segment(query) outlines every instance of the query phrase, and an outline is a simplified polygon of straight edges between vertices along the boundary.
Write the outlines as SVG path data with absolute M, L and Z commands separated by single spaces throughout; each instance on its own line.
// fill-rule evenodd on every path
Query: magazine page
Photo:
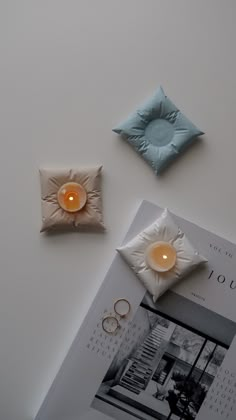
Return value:
M 227 369 L 229 376 L 235 373 L 233 358 L 229 358 L 227 368 L 223 367 L 228 355 L 235 353 L 236 313 L 235 299 L 236 283 L 234 279 L 236 246 L 191 223 L 173 215 L 179 225 L 193 243 L 209 261 L 207 265 L 193 273 L 185 280 L 164 295 L 154 304 L 152 299 L 140 282 L 118 254 L 117 254 L 56 378 L 53 383 L 35 420 L 48 420 L 81 419 L 85 420 L 114 419 L 130 420 L 137 419 L 149 420 L 154 419 L 216 420 L 215 411 L 218 407 L 210 408 L 209 400 L 215 383 L 224 384 Z M 160 216 L 162 209 L 151 203 L 144 201 L 141 205 L 124 241 L 129 240 Z M 119 320 L 120 326 L 113 335 L 106 332 L 103 327 L 104 318 L 110 315 L 107 328 L 113 328 L 115 320 L 114 313 L 114 305 L 118 299 L 123 299 L 129 303 L 130 309 L 128 316 Z M 233 403 L 227 401 L 221 418 L 230 418 L 231 413 L 236 414 Z M 234 390 L 235 382 L 231 379 L 229 394 Z

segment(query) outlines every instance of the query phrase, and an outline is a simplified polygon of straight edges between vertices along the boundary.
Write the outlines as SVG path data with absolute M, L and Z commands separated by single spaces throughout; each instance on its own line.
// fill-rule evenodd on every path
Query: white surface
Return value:
M 236 28 L 235 23 L 236 3 L 232 0 L 179 0 L 175 2 L 170 0 L 68 0 L 33 1 L 1 0 L 0 5 L 0 74 L 1 198 L 1 217 L 0 360 L 0 420 L 31 420 L 37 411 L 65 355 L 113 257 L 115 247 L 119 245 L 141 199 L 149 199 L 235 242 L 235 178 L 236 174 L 235 111 L 236 64 L 235 45 Z M 40 208 L 38 166 L 66 166 L 104 163 L 104 207 L 108 234 L 72 234 L 48 237 L 40 234 Z M 191 148 L 160 178 L 110 129 L 151 94 L 159 84 L 163 85 L 167 94 L 196 125 L 206 133 L 203 140 Z

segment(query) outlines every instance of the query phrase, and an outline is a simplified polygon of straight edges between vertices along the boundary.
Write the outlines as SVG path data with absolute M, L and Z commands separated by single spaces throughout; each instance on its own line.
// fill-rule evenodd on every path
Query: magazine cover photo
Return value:
M 92 403 L 92 407 L 117 420 L 134 419 L 149 420 L 153 419 L 166 420 L 194 420 L 222 363 L 228 348 L 230 338 L 226 336 L 227 319 L 219 316 L 186 299 L 182 299 L 181 308 L 181 317 L 175 316 L 172 309 L 166 309 L 163 313 L 161 305 L 155 304 L 147 292 L 139 307 L 118 351 L 112 361 L 107 371 Z M 212 336 L 210 331 L 215 331 L 218 327 L 225 331 L 220 337 Z M 185 317 L 185 304 L 188 315 Z M 175 299 L 174 292 L 171 299 Z M 188 312 L 191 305 L 192 311 Z M 206 316 L 209 311 L 211 316 Z M 202 324 L 203 328 L 198 327 Z

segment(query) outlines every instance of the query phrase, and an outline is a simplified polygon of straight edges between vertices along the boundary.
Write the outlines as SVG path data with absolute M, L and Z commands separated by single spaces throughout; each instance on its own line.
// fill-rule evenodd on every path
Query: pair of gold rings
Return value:
M 130 312 L 131 308 L 131 306 L 128 300 L 127 299 L 121 298 L 122 299 L 118 299 L 115 301 L 113 309 L 114 309 L 114 313 L 112 314 L 108 314 L 103 317 L 102 323 L 102 327 L 104 331 L 108 334 L 114 334 L 120 327 L 120 320 L 121 318 L 125 318 Z

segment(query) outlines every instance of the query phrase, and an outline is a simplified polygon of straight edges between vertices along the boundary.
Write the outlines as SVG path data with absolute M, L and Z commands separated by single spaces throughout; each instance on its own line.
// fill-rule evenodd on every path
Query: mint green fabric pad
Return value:
M 166 168 L 168 164 L 172 161 L 198 136 L 203 134 L 189 119 L 185 117 L 169 98 L 165 94 L 161 86 L 155 93 L 143 106 L 141 106 L 136 112 L 132 114 L 122 123 L 112 130 L 121 135 L 151 166 L 157 175 Z

